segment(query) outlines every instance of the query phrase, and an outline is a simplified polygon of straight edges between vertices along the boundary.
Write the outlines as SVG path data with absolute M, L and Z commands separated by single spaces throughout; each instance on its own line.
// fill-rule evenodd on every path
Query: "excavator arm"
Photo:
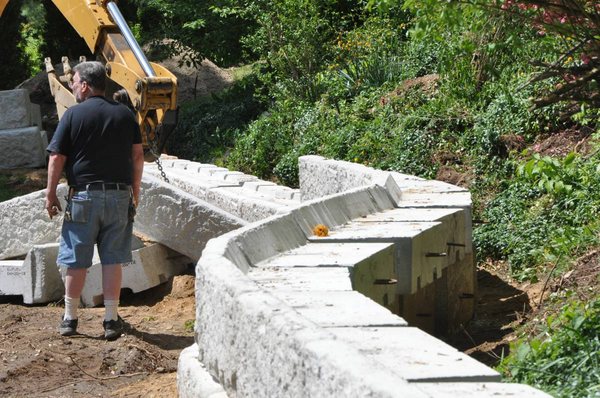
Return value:
M 105 60 L 108 77 L 128 92 L 140 127 L 147 160 L 153 160 L 159 156 L 168 136 L 174 128 L 177 121 L 177 78 L 161 65 L 149 62 L 133 36 L 114 0 L 52 0 L 55 5 L 84 40 L 92 52 Z M 51 89 L 57 105 L 59 119 L 66 109 L 75 103 L 75 98 L 65 85 L 73 78 L 68 59 L 63 57 L 64 75 L 58 76 L 50 60 L 46 58 L 46 68 Z M 7 4 L 9 0 L 0 0 L 0 16 Z

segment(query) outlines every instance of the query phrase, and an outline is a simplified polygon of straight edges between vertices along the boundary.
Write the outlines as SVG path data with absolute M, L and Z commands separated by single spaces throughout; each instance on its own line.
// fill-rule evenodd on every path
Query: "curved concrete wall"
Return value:
M 184 351 L 179 362 L 178 383 L 180 396 L 316 397 L 329 396 L 426 397 L 451 397 L 458 392 L 467 396 L 520 396 L 539 397 L 547 395 L 526 386 L 501 384 L 497 373 L 420 330 L 409 326 L 405 320 L 356 290 L 356 286 L 368 286 L 368 294 L 389 298 L 390 284 L 395 291 L 399 257 L 396 249 L 400 242 L 411 242 L 413 252 L 427 258 L 427 249 L 414 249 L 423 233 L 435 227 L 443 243 L 461 235 L 463 240 L 450 248 L 460 251 L 432 265 L 424 262 L 418 266 L 430 272 L 438 265 L 443 272 L 463 271 L 459 278 L 470 281 L 453 286 L 446 274 L 438 277 L 444 281 L 442 292 L 453 288 L 455 293 L 473 284 L 473 266 L 470 236 L 470 196 L 465 190 L 442 183 L 431 182 L 394 173 L 384 173 L 363 167 L 316 157 L 300 158 L 301 194 L 308 201 L 284 214 L 276 215 L 213 239 L 206 246 L 196 267 L 196 344 Z M 414 231 L 391 239 L 373 239 L 360 231 L 378 233 L 397 229 Z M 421 212 L 417 219 L 430 217 L 429 221 L 413 220 L 404 209 L 430 209 L 457 208 L 446 213 Z M 312 235 L 312 229 L 319 222 L 331 228 L 330 236 L 321 240 Z M 211 382 L 209 388 L 203 381 L 209 379 L 206 372 L 223 387 L 221 391 Z M 419 303 L 418 293 L 399 298 Z M 432 309 L 444 309 L 442 300 L 437 300 Z M 420 256 L 413 256 L 402 267 L 410 266 Z

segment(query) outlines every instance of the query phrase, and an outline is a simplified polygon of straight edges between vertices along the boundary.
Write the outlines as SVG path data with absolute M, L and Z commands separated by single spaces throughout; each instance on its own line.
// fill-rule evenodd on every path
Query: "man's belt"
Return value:
M 122 190 L 129 191 L 131 187 L 127 184 L 121 183 L 112 183 L 96 182 L 92 182 L 94 183 L 82 184 L 72 187 L 74 191 L 96 191 L 117 190 Z

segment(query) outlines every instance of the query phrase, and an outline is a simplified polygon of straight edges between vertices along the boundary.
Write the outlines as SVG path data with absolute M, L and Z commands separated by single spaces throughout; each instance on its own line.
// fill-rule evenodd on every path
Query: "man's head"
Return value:
M 91 96 L 98 95 L 104 95 L 106 80 L 106 71 L 104 66 L 100 62 L 92 61 L 88 61 L 76 65 L 73 69 L 74 73 L 72 82 L 69 84 L 78 103 L 82 102 Z

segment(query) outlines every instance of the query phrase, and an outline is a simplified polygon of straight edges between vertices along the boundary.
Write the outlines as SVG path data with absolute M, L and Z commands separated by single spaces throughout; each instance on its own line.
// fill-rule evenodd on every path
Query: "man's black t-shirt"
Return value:
M 132 184 L 132 145 L 142 143 L 139 127 L 132 112 L 126 106 L 99 96 L 94 96 L 66 110 L 58 125 L 47 151 L 61 154 L 67 157 L 66 169 L 67 179 L 70 186 L 74 186 L 99 181 Z

